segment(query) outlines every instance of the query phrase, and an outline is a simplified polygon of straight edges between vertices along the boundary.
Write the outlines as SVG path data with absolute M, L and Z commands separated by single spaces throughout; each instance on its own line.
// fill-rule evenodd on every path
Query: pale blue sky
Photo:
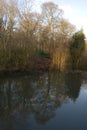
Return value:
M 84 29 L 84 33 L 85 33 L 87 37 L 87 1 L 85 0 L 54 0 L 57 2 L 58 1 L 62 1 L 57 3 L 60 3 L 58 4 L 62 6 L 65 11 L 65 16 L 69 21 L 75 25 L 76 25 L 77 29 L 83 28 Z
M 38 11 L 39 9 L 39 5 L 40 7 L 41 3 L 50 1 L 55 3 L 59 5 L 61 9 L 62 8 L 64 11 L 64 17 L 68 20 L 73 24 L 75 25 L 77 29 L 79 29 L 83 28 L 84 32 L 86 35 L 87 38 L 87 1 L 85 0 L 52 0 L 54 1 L 50 0 L 26 0 L 28 1 L 32 1 L 34 6 L 35 11 Z M 19 0 L 21 1 L 23 0 Z

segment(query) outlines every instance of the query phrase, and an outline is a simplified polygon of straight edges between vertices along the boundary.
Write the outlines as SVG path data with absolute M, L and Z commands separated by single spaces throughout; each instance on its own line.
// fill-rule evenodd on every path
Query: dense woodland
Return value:
M 47 2 L 42 4 L 41 7 L 41 12 L 34 12 L 33 5 L 32 3 L 27 3 L 25 0 L 25 4 L 20 7 L 19 3 L 18 2 L 20 1 L 10 0 L 8 2 L 5 0 L 0 0 L 0 71 L 22 71 L 51 70 L 56 69 L 60 71 L 82 70 L 87 70 L 87 64 L 86 59 L 87 61 L 86 50 L 86 42 L 84 33 L 82 29 L 81 30 L 77 30 L 75 26 L 73 25 L 67 20 L 63 17 L 64 12 L 63 10 L 59 8 L 59 6 L 52 2 Z

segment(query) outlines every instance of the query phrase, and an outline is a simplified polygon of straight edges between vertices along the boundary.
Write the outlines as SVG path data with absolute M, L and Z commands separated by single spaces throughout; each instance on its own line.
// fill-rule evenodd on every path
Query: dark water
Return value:
M 56 72 L 53 72 L 49 73 L 45 73 L 40 75 L 36 75 L 28 76 L 29 75 L 22 76 L 6 77 L 0 78 L 0 130 L 78 130 L 87 130 L 87 76 L 83 74 L 59 74 Z

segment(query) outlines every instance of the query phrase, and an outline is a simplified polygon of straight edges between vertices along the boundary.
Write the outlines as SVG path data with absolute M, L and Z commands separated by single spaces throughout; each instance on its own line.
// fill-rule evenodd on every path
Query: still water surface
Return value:
M 85 74 L 67 74 L 60 74 L 56 72 L 49 72 L 51 73 L 47 73 L 36 75 L 30 75 L 32 76 L 26 75 L 22 76 L 6 77 L 0 78 L 0 130 L 78 130 L 87 130 L 87 75 Z

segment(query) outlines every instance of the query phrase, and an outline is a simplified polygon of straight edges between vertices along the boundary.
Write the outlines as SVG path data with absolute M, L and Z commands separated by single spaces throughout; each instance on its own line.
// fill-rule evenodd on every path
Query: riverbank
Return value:
M 76 70 L 72 71 L 71 70 L 67 71 L 61 71 L 61 72 L 57 70 L 27 70 L 15 71 L 11 71 L 7 70 L 9 71 L 6 70 L 4 71 L 0 71 L 0 77 L 6 77 L 10 76 L 8 77 L 22 76 L 27 76 L 25 75 L 32 76 L 37 76 L 41 75 L 45 73 L 53 73 L 54 72 L 60 74 L 78 74 L 85 75 L 86 78 L 87 76 L 87 71 Z

